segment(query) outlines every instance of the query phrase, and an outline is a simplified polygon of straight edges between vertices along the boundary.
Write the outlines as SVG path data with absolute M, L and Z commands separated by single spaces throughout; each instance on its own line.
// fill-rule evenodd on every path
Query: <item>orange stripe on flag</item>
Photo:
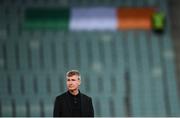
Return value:
M 155 11 L 155 8 L 119 8 L 117 11 L 118 25 L 118 29 L 151 29 L 151 19 L 152 15 Z

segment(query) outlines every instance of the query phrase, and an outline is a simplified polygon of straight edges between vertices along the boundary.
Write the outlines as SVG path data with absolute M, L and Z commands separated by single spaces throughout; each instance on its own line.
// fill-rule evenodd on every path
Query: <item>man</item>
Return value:
M 67 77 L 66 83 L 68 91 L 56 97 L 55 103 L 54 106 L 54 111 L 53 116 L 56 117 L 94 117 L 94 111 L 91 97 L 89 97 L 79 91 L 79 87 L 81 83 L 81 79 L 80 74 L 77 70 L 72 70 L 66 73 L 66 79 Z

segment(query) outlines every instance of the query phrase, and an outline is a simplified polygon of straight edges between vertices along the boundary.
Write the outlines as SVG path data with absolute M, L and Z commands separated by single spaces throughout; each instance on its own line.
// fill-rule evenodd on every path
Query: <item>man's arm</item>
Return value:
M 56 97 L 54 105 L 53 117 L 60 117 L 61 115 L 60 106 L 60 102 L 57 97 Z
M 90 115 L 89 113 L 90 117 L 94 117 L 94 110 L 92 102 L 92 99 L 90 97 Z

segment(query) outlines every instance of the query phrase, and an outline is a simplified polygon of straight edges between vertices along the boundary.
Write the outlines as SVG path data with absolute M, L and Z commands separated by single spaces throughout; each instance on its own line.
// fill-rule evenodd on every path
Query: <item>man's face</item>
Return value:
M 70 77 L 67 77 L 67 82 L 66 80 L 67 88 L 67 89 L 71 91 L 76 90 L 78 90 L 80 84 L 80 80 L 78 78 L 80 77 L 78 75 L 74 75 Z

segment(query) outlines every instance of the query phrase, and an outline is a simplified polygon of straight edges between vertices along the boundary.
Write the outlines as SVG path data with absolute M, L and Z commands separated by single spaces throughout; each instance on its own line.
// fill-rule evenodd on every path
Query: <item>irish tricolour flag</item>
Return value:
M 84 7 L 80 8 L 30 8 L 26 9 L 25 13 L 25 17 L 24 26 L 27 28 L 56 28 L 66 30 L 80 31 L 81 30 L 111 30 L 130 29 L 151 29 L 151 19 L 152 15 L 154 12 L 154 8 L 123 8 L 103 7 L 92 7 L 90 8 Z

